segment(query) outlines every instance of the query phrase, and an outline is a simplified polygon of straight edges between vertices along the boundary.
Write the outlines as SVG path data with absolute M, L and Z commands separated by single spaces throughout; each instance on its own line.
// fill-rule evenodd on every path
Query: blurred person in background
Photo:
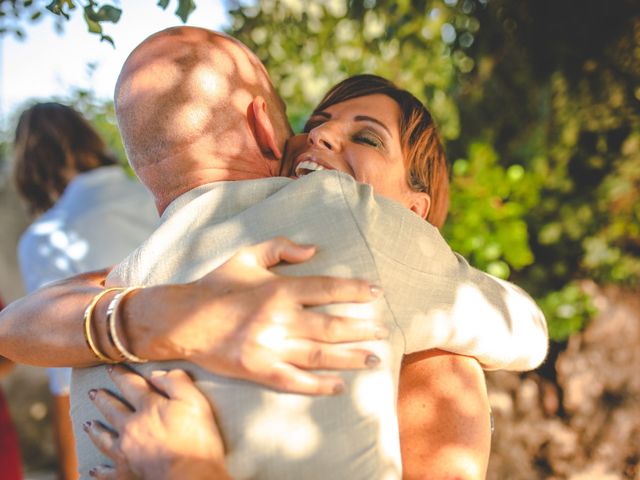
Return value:
M 124 171 L 98 134 L 81 114 L 67 106 L 52 102 L 36 104 L 22 113 L 16 129 L 14 147 L 14 179 L 18 192 L 32 214 L 38 217 L 22 236 L 18 246 L 19 263 L 26 291 L 30 292 L 46 284 L 72 275 L 113 265 L 122 259 L 153 231 L 158 217 L 152 198 L 141 184 Z M 49 368 L 50 389 L 54 397 L 54 429 L 60 464 L 60 476 L 65 480 L 77 478 L 77 463 L 69 412 L 70 369 L 64 368 Z
M 0 471 L 4 480 L 18 480 L 22 479 L 20 452 L 16 430 L 11 419 L 9 409 L 1 388 L 0 389 Z M 14 363 L 0 355 L 0 379 L 4 378 L 13 368 Z M 0 311 L 5 307 L 0 297 Z

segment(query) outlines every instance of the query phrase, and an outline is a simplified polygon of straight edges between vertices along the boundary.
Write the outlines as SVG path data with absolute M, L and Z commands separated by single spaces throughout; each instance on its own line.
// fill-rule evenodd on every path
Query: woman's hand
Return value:
M 154 286 L 133 293 L 123 302 L 121 315 L 123 336 L 132 352 L 150 360 L 189 360 L 215 373 L 256 382 L 279 390 L 322 395 L 339 393 L 344 385 L 337 375 L 318 375 L 306 369 L 334 370 L 373 367 L 379 361 L 367 348 L 340 344 L 384 338 L 387 334 L 385 328 L 374 321 L 340 318 L 305 310 L 305 306 L 347 302 L 370 302 L 380 295 L 380 290 L 365 281 L 316 276 L 308 277 L 290 277 L 273 274 L 267 270 L 280 262 L 299 263 L 313 257 L 314 248 L 299 246 L 284 238 L 277 238 L 252 247 L 242 249 L 226 263 L 199 280 L 188 284 Z M 103 283 L 109 269 L 73 277 L 51 284 L 13 303 L 0 312 L 0 354 L 18 362 L 41 366 L 90 366 L 99 363 L 87 346 L 81 328 L 84 310 L 94 296 L 104 290 Z M 95 340 L 100 350 L 114 359 L 118 354 L 107 337 L 106 309 L 116 292 L 109 292 L 95 307 L 93 321 Z
M 96 420 L 84 423 L 83 427 L 96 447 L 114 462 L 114 466 L 96 466 L 90 472 L 90 476 L 103 480 L 127 480 L 137 478 L 159 480 L 187 479 L 230 480 L 224 466 L 224 450 L 211 407 L 184 371 L 178 370 L 153 372 L 152 377 L 147 379 L 121 366 L 110 368 L 110 375 L 124 401 L 105 390 L 93 390 L 88 394 L 97 408 L 105 417 L 108 427 Z
M 382 325 L 370 320 L 340 318 L 303 309 L 307 306 L 331 303 L 372 301 L 380 294 L 379 289 L 365 281 L 327 277 L 287 277 L 274 274 L 267 269 L 281 262 L 300 263 L 312 257 L 316 249 L 298 245 L 284 238 L 277 238 L 257 245 L 241 249 L 229 261 L 197 281 L 184 285 L 175 285 L 142 290 L 125 303 L 125 317 L 134 320 L 138 330 L 126 334 L 127 338 L 137 338 L 142 342 L 132 343 L 133 351 L 156 360 L 184 359 L 220 375 L 249 380 L 280 390 L 308 394 L 339 394 L 344 388 L 342 379 L 335 374 L 319 375 L 306 369 L 352 369 L 374 367 L 380 360 L 365 347 L 344 343 L 384 338 L 388 334 Z M 142 318 L 147 318 L 151 323 L 143 325 Z

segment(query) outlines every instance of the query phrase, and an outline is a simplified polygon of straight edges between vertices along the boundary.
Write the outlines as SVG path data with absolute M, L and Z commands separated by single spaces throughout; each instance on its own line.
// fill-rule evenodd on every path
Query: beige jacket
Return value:
M 378 316 L 392 332 L 388 341 L 374 342 L 372 346 L 383 360 L 381 367 L 373 371 L 343 372 L 348 392 L 338 397 L 311 397 L 276 392 L 247 382 L 219 377 L 185 362 L 154 363 L 135 366 L 140 371 L 181 367 L 192 372 L 200 389 L 215 402 L 228 451 L 227 464 L 234 479 L 282 480 L 287 479 L 401 479 L 396 402 L 400 366 L 403 354 L 436 347 L 477 357 L 487 368 L 532 369 L 546 356 L 547 334 L 544 318 L 534 302 L 519 288 L 471 268 L 465 260 L 451 251 L 436 229 L 399 204 L 373 195 L 370 186 L 360 184 L 341 172 L 318 172 L 295 181 L 283 178 L 211 184 L 194 189 L 175 200 L 163 214 L 159 229 L 140 247 L 112 271 L 107 285 L 149 285 L 196 280 L 226 260 L 237 248 L 284 235 L 298 242 L 318 245 L 318 251 L 311 261 L 298 265 L 283 265 L 274 269 L 279 273 L 293 275 L 321 274 L 368 279 L 384 287 L 384 297 L 369 305 L 336 305 L 322 308 L 336 315 Z M 72 415 L 77 438 L 85 438 L 81 428 L 84 421 L 101 417 L 86 396 L 89 389 L 111 386 L 104 368 L 75 369 L 72 388 Z M 77 442 L 82 478 L 88 478 L 88 468 L 106 461 L 89 442 Z

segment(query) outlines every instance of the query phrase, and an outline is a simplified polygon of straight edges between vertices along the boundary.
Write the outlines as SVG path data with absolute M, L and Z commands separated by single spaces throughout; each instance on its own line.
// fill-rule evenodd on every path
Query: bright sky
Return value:
M 171 1 L 166 11 L 156 6 L 157 0 L 123 0 L 108 3 L 121 4 L 123 12 L 118 24 L 104 24 L 103 31 L 115 40 L 116 49 L 106 42 L 100 42 L 99 36 L 88 33 L 80 8 L 74 10 L 70 21 L 65 23 L 65 32 L 59 36 L 55 31 L 51 13 L 45 12 L 38 23 L 25 25 L 26 37 L 24 41 L 17 40 L 11 35 L 0 39 L 0 125 L 4 125 L 7 115 L 28 98 L 45 99 L 53 95 L 64 96 L 73 86 L 93 90 L 100 97 L 111 98 L 117 76 L 124 61 L 133 48 L 151 33 L 170 26 L 181 25 L 181 20 L 173 14 L 178 2 Z M 198 0 L 196 9 L 191 15 L 187 24 L 217 29 L 229 22 L 221 0 Z M 92 76 L 86 66 L 90 63 L 95 63 L 97 67 Z

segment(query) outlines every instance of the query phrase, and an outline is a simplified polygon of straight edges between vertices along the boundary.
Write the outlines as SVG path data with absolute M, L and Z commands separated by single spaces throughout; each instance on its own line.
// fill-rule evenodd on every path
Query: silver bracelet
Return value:
M 140 358 L 129 351 L 123 344 L 117 334 L 117 318 L 120 305 L 127 295 L 135 291 L 144 288 L 140 286 L 129 287 L 115 295 L 109 304 L 107 311 L 108 335 L 110 341 L 125 361 L 132 363 L 146 363 L 148 360 Z

